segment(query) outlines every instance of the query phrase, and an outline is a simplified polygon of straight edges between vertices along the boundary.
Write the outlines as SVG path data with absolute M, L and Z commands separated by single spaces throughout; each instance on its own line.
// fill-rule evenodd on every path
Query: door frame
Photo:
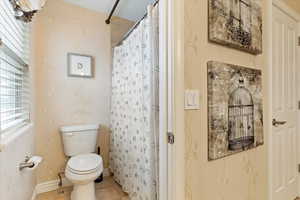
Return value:
M 169 0 L 171 11 L 169 16 L 170 26 L 170 43 L 171 47 L 170 66 L 173 70 L 171 77 L 171 84 L 173 87 L 172 91 L 173 107 L 172 119 L 173 123 L 172 126 L 175 137 L 175 141 L 174 145 L 170 149 L 172 155 L 171 162 L 172 169 L 170 173 L 169 173 L 172 178 L 172 185 L 171 192 L 173 196 L 168 200 L 181 200 L 185 199 L 185 136 L 185 132 L 184 91 L 185 90 L 184 83 L 184 38 L 184 2 L 186 1 L 180 0 Z
M 181 200 L 185 199 L 185 146 L 184 123 L 184 1 L 180 0 L 160 0 L 160 50 L 160 64 L 161 68 L 160 75 L 160 103 L 161 107 L 160 114 L 160 135 L 165 136 L 160 139 L 160 156 L 159 175 L 160 179 L 159 186 L 159 200 Z M 168 144 L 167 134 L 170 132 L 175 135 L 175 140 L 174 144 Z
M 168 120 L 168 111 L 167 107 L 168 103 L 168 92 L 167 73 L 168 59 L 167 61 L 168 49 L 167 47 L 168 43 L 168 28 L 167 26 L 168 12 L 167 10 L 168 6 L 167 2 L 163 0 L 159 4 L 159 30 L 160 28 L 159 35 L 159 64 L 160 68 L 159 73 L 159 107 L 160 105 L 159 112 L 159 136 L 165 135 L 167 131 L 168 125 L 167 118 Z M 158 178 L 159 182 L 158 186 L 158 200 L 162 200 L 164 199 L 169 200 L 168 195 L 168 156 L 169 158 L 168 151 L 168 144 L 167 137 L 159 137 L 159 173 Z
M 268 38 L 267 41 L 267 54 L 268 58 L 267 62 L 268 70 L 266 71 L 268 75 L 266 76 L 268 80 L 267 84 L 268 84 L 267 88 L 268 90 L 267 95 L 268 93 L 268 116 L 269 120 L 267 125 L 268 131 L 268 161 L 268 192 L 269 200 L 273 199 L 272 183 L 273 179 L 272 174 L 273 170 L 272 165 L 272 154 L 273 156 L 272 147 L 272 119 L 271 121 L 273 115 L 272 104 L 272 67 L 273 57 L 272 53 L 273 42 L 272 33 L 273 11 L 273 6 L 278 8 L 298 22 L 298 38 L 300 35 L 300 15 L 286 4 L 286 3 L 281 0 L 270 0 L 267 4 L 267 33 Z M 297 133 L 298 150 L 297 149 L 298 158 L 297 162 L 300 163 L 300 157 L 299 159 L 300 151 L 300 146 L 299 148 L 300 140 L 300 135 Z M 298 191 L 298 196 L 300 196 L 300 177 L 298 173 Z M 297 75 L 297 83 L 300 84 L 299 69 Z M 298 66 L 300 63 L 300 59 L 298 56 L 296 60 Z M 300 54 L 300 49 L 298 45 L 296 54 Z M 300 101 L 300 91 L 299 89 L 297 96 Z M 297 128 L 297 132 L 300 130 L 300 125 L 298 124 Z M 298 120 L 300 120 L 300 115 L 298 111 Z

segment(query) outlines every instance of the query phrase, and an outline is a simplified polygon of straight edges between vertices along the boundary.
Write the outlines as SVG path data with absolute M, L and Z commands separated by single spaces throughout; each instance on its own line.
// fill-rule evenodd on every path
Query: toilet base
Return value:
M 91 183 L 86 184 L 82 185 L 78 184 L 79 185 L 75 184 L 73 190 L 71 194 L 71 200 L 96 200 L 95 189 L 95 184 L 93 180 Z

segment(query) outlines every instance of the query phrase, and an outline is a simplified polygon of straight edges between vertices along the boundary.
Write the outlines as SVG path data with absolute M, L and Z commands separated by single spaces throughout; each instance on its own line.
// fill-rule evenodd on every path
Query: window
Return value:
M 29 25 L 17 20 L 14 16 L 14 12 L 8 0 L 1 0 L 0 3 L 0 135 L 5 134 L 12 130 L 14 130 L 29 123 L 30 117 L 30 91 L 28 75 L 29 73 L 28 63 L 29 53 Z

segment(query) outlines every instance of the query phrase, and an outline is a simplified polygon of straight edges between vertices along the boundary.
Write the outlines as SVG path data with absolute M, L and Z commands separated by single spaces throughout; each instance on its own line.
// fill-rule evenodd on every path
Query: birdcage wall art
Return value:
M 208 160 L 214 160 L 253 148 L 263 144 L 263 121 L 262 90 L 262 77 L 261 70 L 212 61 L 208 63 L 208 145 L 209 149 L 208 154 Z
M 244 85 L 244 79 L 239 71 L 238 74 L 240 75 L 238 88 L 233 91 L 229 96 L 228 109 L 228 138 L 229 144 L 228 146 L 229 150 L 236 150 L 243 149 L 247 148 L 254 143 L 254 106 L 252 96 L 248 89 Z
M 261 0 L 209 0 L 209 40 L 220 44 L 239 49 L 254 54 L 258 54 L 262 53 L 262 11 Z

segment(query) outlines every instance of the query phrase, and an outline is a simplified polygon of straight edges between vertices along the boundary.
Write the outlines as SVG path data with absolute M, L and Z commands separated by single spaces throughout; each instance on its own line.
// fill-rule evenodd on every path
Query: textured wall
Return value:
M 292 8 L 298 12 L 299 14 L 300 12 L 300 1 L 298 0 L 282 0 L 285 2 Z
M 186 200 L 267 200 L 267 139 L 266 135 L 267 131 L 265 126 L 265 139 L 266 144 L 255 149 L 233 155 L 219 160 L 208 162 L 207 104 L 207 62 L 211 60 L 218 61 L 257 68 L 263 70 L 264 106 L 264 121 L 267 122 L 267 96 L 266 90 L 267 76 L 264 74 L 267 68 L 266 63 L 266 35 L 264 35 L 264 54 L 256 56 L 208 42 L 208 0 L 185 0 L 185 87 L 187 88 L 200 90 L 201 97 L 200 110 L 185 112 L 186 148 Z M 264 23 L 266 18 L 266 10 L 263 8 L 264 16 Z M 265 23 L 263 32 L 266 34 Z M 267 0 L 262 2 L 266 4 Z
M 32 196 L 35 187 L 36 181 L 35 171 L 25 171 L 27 170 L 20 171 L 18 170 L 19 163 L 23 162 L 26 156 L 30 156 L 34 155 L 34 136 L 33 129 L 32 125 L 21 130 L 22 134 L 18 136 L 14 139 L 8 143 L 8 144 L 0 154 L 0 200 L 18 200 L 16 199 L 25 200 L 30 200 Z
M 36 113 L 37 111 L 36 130 L 37 153 L 44 157 L 44 161 L 37 173 L 38 183 L 56 179 L 59 171 L 64 170 L 66 159 L 63 152 L 63 147 L 59 128 L 64 125 L 68 125 L 86 123 L 99 123 L 107 127 L 109 126 L 110 107 L 111 75 L 111 48 L 110 27 L 104 23 L 105 15 L 66 3 L 62 0 L 52 0 L 47 2 L 46 7 L 37 15 L 36 22 L 36 61 L 37 65 L 36 76 Z M 92 55 L 95 60 L 95 78 L 91 79 L 77 78 L 72 78 L 67 76 L 67 53 L 70 52 Z M 100 132 L 100 141 L 102 148 L 102 154 L 107 168 L 108 164 L 108 155 L 109 133 L 108 128 L 103 128 Z
M 111 41 L 112 47 L 113 47 L 119 43 L 122 39 L 123 37 L 134 24 L 134 22 L 129 20 L 118 17 L 113 17 L 111 21 Z

